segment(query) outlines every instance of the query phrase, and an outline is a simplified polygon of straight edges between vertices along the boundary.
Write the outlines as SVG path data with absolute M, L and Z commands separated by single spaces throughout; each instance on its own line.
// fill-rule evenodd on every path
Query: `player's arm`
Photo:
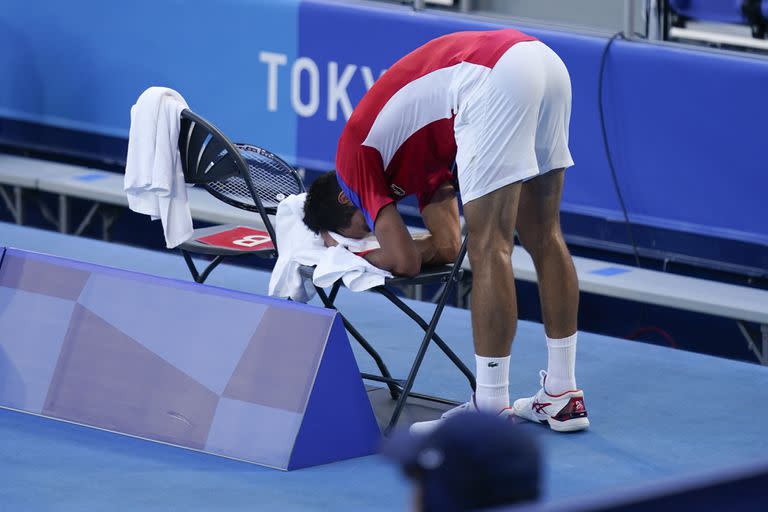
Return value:
M 422 211 L 422 216 L 429 233 L 412 238 L 394 204 L 389 205 L 381 210 L 375 223 L 375 233 L 382 248 L 371 252 L 365 256 L 368 261 L 377 267 L 392 271 L 394 274 L 411 276 L 417 274 L 422 265 L 434 265 L 454 263 L 460 249 L 460 227 L 458 206 L 455 190 L 450 183 L 444 183 L 433 195 L 431 201 Z
M 381 209 L 376 218 L 374 230 L 375 235 L 381 247 L 366 254 L 365 259 L 375 266 L 391 272 L 396 275 L 411 276 L 418 274 L 421 268 L 422 258 L 416 243 L 412 238 L 406 227 L 404 222 L 394 203 L 390 203 Z
M 455 190 L 452 184 L 446 182 L 434 193 L 430 202 L 422 209 L 422 218 L 429 232 L 427 236 L 415 241 L 422 256 L 423 264 L 430 264 L 435 265 L 453 263 L 457 257 L 461 246 L 459 213 Z

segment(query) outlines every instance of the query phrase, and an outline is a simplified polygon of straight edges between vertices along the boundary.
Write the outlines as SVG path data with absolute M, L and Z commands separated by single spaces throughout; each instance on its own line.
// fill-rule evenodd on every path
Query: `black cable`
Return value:
M 621 206 L 623 214 L 628 237 L 632 246 L 635 262 L 637 267 L 641 267 L 639 253 L 631 224 L 629 220 L 628 213 L 624 199 L 619 184 L 608 141 L 603 105 L 603 87 L 605 66 L 609 49 L 613 43 L 618 38 L 623 37 L 622 33 L 618 32 L 609 39 L 603 51 L 601 58 L 598 85 L 598 105 L 601 129 L 604 148 L 611 174 L 615 190 Z
M 629 220 L 627 208 L 619 185 L 617 175 L 610 150 L 605 124 L 605 120 L 603 104 L 603 90 L 604 74 L 608 51 L 615 40 L 624 35 L 620 32 L 613 35 L 606 44 L 601 57 L 598 87 L 598 104 L 602 136 L 606 156 L 609 166 L 615 190 L 621 206 L 627 231 L 627 235 L 631 243 L 636 265 L 641 268 L 639 251 L 636 242 L 631 224 Z M 648 304 L 641 302 L 638 323 L 641 326 L 639 330 L 625 338 L 631 339 L 635 336 L 648 329 L 648 327 L 642 327 L 646 323 L 646 319 L 648 315 Z M 655 326 L 649 329 L 657 329 Z

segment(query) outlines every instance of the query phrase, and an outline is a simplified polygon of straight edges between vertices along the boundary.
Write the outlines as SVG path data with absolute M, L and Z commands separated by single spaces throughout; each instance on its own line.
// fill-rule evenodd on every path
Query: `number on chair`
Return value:
M 253 235 L 248 235 L 242 238 L 237 240 L 233 240 L 233 244 L 244 247 L 250 248 L 266 243 L 270 241 L 270 237 L 267 235 L 263 235 L 255 234 Z

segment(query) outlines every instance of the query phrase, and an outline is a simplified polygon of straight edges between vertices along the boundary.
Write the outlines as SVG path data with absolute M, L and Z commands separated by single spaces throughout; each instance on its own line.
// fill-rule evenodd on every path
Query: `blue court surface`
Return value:
M 557 434 L 542 426 L 527 424 L 522 427 L 537 433 L 546 455 L 544 501 L 599 494 L 753 461 L 768 454 L 764 392 L 768 385 L 768 368 L 581 332 L 576 378 L 585 391 L 593 428 L 578 434 Z M 0 409 L 0 511 L 36 510 L 118 511 L 277 510 L 389 511 L 409 509 L 409 488 L 396 469 L 376 455 L 288 473 L 20 413 Z M 162 276 L 190 280 L 179 254 L 150 251 L 0 223 L 0 245 L 25 249 Z M 377 347 L 395 373 L 404 375 L 421 336 L 417 327 L 386 301 L 373 293 L 342 293 L 337 305 Z M 542 325 L 522 321 L 513 349 L 511 396 L 531 395 L 538 388 L 538 371 L 547 361 Z M 461 376 L 437 350 L 430 350 L 416 385 L 417 390 L 457 400 L 468 399 L 469 391 Z M 447 308 L 437 330 L 467 363 L 473 363 L 469 311 Z M 269 275 L 262 271 L 223 265 L 208 279 L 211 285 L 265 294 Z M 372 361 L 354 346 L 361 370 L 373 371 Z M 427 314 L 432 305 L 412 302 L 417 311 Z

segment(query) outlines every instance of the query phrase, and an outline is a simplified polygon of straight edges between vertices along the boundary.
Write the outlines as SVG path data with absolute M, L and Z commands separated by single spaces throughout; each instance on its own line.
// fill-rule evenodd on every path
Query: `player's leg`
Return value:
M 514 279 L 511 258 L 514 245 L 514 232 L 521 187 L 520 183 L 513 183 L 469 202 L 464 207 L 468 240 L 468 253 L 473 273 L 473 283 L 471 305 L 472 326 L 477 366 L 477 388 L 475 398 L 479 409 L 497 412 L 509 406 L 509 365 L 511 346 L 517 328 L 517 306 Z
M 541 389 L 532 397 L 516 400 L 513 406 L 515 414 L 536 421 L 546 421 L 553 430 L 564 431 L 580 430 L 589 427 L 583 392 L 576 387 L 575 372 L 576 338 L 578 302 L 578 283 L 573 263 L 564 241 L 559 220 L 564 174 L 563 169 L 573 164 L 568 146 L 568 133 L 571 104 L 571 90 L 568 72 L 559 57 L 541 42 L 530 46 L 545 71 L 545 92 L 541 102 L 536 135 L 536 156 L 541 174 L 525 183 L 522 188 L 518 216 L 518 234 L 521 241 L 531 254 L 536 267 L 548 348 L 548 371 L 541 373 Z
M 457 116 L 458 176 L 468 231 L 469 255 L 473 273 L 472 308 L 473 335 L 476 354 L 477 402 L 479 407 L 493 410 L 508 406 L 508 391 L 510 351 L 517 324 L 517 306 L 511 261 L 517 212 L 522 182 L 538 174 L 539 170 L 535 147 L 540 105 L 544 94 L 545 70 L 534 57 L 533 41 L 513 45 L 499 60 L 490 73 L 482 91 L 476 95 L 477 107 Z
M 565 243 L 560 225 L 560 205 L 564 180 L 564 169 L 558 169 L 539 176 L 525 183 L 522 188 L 519 207 L 517 228 L 520 241 L 532 257 L 536 269 L 542 313 L 548 345 L 547 391 L 553 394 L 559 394 L 576 388 L 575 371 L 576 335 L 579 293 L 576 273 L 571 256 Z
M 540 372 L 540 390 L 531 397 L 515 400 L 513 407 L 516 415 L 533 421 L 546 422 L 553 430 L 562 431 L 581 430 L 589 426 L 583 391 L 577 388 L 575 377 L 578 299 L 579 295 L 576 272 L 560 228 L 559 216 L 564 174 L 563 168 L 539 176 L 525 183 L 522 188 L 517 221 L 518 236 L 523 245 L 531 255 L 536 269 L 548 351 L 547 371 Z
M 508 387 L 511 346 L 517 326 L 517 308 L 513 273 L 511 264 L 517 208 L 522 182 L 539 173 L 535 147 L 535 138 L 541 100 L 544 93 L 544 70 L 531 55 L 530 42 L 516 44 L 504 54 L 490 72 L 480 91 L 458 113 L 454 126 L 456 137 L 458 178 L 468 230 L 468 253 L 473 272 L 472 311 L 473 336 L 476 353 L 476 376 L 478 385 L 475 400 L 480 409 L 495 411 L 508 407 Z
M 508 388 L 511 344 L 517 327 L 517 308 L 511 259 L 518 203 L 522 182 L 537 175 L 539 171 L 535 145 L 540 104 L 544 93 L 545 73 L 532 46 L 534 41 L 515 44 L 498 61 L 479 90 L 460 108 L 454 122 L 457 150 L 458 179 L 468 231 L 468 252 L 473 271 L 472 320 L 476 359 L 477 390 L 474 401 L 446 413 L 444 417 L 457 411 L 483 409 L 510 415 Z M 420 430 L 425 422 L 414 424 Z

